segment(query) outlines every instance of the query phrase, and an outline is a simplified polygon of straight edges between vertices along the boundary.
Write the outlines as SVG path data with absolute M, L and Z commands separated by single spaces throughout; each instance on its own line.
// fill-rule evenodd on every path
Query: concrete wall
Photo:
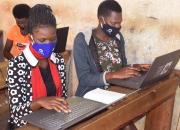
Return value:
M 179 0 L 118 0 L 122 6 L 123 10 L 123 15 L 122 32 L 124 35 L 126 43 L 126 50 L 129 63 L 151 63 L 155 57 L 160 55 L 180 48 L 180 8 L 179 10 L 180 4 Z M 38 3 L 44 3 L 49 4 L 52 8 L 57 19 L 58 27 L 70 26 L 70 33 L 69 33 L 67 49 L 72 49 L 73 41 L 74 37 L 80 30 L 88 28 L 92 26 L 97 26 L 97 18 L 96 14 L 98 5 L 103 0 L 43 0 L 45 1 L 39 0 L 0 0 L 0 18 L 1 20 L 0 29 L 4 31 L 4 35 L 6 40 L 6 34 L 9 27 L 13 25 L 15 21 L 14 20 L 11 13 L 12 8 L 15 4 L 22 3 L 26 3 L 32 6 Z M 173 118 L 174 119 L 173 123 L 172 130 L 175 130 L 175 125 L 177 121 L 177 116 L 180 109 L 180 101 L 179 97 L 180 93 L 178 89 L 177 98 L 175 110 L 176 112 Z M 180 62 L 177 66 L 178 69 L 180 69 Z
M 180 23 L 180 2 L 177 0 L 132 0 L 117 0 L 121 3 L 123 10 L 123 19 L 122 32 L 124 35 L 126 42 L 127 51 L 129 62 L 144 63 L 149 63 L 157 56 L 180 48 L 180 25 L 177 23 Z M 70 26 L 70 33 L 69 33 L 67 49 L 72 49 L 73 41 L 75 35 L 81 30 L 93 26 L 97 26 L 97 19 L 96 14 L 98 5 L 103 0 L 43 0 L 45 1 L 39 0 L 7 0 L 0 0 L 0 14 L 1 22 L 0 29 L 4 30 L 5 36 L 8 29 L 14 24 L 14 20 L 11 14 L 12 7 L 16 4 L 21 3 L 27 3 L 32 6 L 38 3 L 45 3 L 50 5 L 53 9 L 57 19 L 58 27 L 66 26 Z M 178 64 L 178 68 L 180 68 L 180 64 Z

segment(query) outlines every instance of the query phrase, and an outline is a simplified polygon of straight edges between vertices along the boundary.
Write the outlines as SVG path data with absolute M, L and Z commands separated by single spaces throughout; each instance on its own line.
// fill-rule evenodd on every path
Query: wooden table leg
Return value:
M 147 113 L 145 125 L 145 130 L 169 130 L 171 129 L 171 125 L 173 112 L 175 96 L 170 97 L 168 100 L 167 100 L 155 108 L 153 109 L 148 113 Z

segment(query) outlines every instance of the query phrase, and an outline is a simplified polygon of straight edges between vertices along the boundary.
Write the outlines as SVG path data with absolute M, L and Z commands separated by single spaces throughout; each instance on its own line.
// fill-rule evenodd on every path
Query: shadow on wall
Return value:
M 152 63 L 155 57 L 171 52 L 180 48 L 180 43 L 179 45 L 180 39 L 180 29 L 179 24 L 175 21 L 163 21 L 163 20 L 152 17 L 148 17 L 144 18 L 135 18 L 137 19 L 126 18 L 126 21 L 123 26 L 123 33 L 125 38 L 126 44 L 128 61 L 131 63 Z M 180 63 L 178 63 L 177 68 L 180 68 Z

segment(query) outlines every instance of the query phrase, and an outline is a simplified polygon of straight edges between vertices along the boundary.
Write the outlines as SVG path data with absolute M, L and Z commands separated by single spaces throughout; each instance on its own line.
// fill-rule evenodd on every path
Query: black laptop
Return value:
M 61 53 L 65 51 L 66 47 L 67 39 L 68 35 L 69 27 L 65 27 L 61 28 L 58 28 L 56 32 L 57 34 L 57 42 L 56 46 L 54 50 L 55 53 Z
M 149 84 L 155 82 L 164 78 L 168 76 L 173 70 L 178 62 L 180 58 L 180 49 L 173 52 L 160 56 L 156 58 L 155 59 L 151 66 L 151 67 L 148 72 L 143 72 L 142 71 L 141 76 L 137 76 L 132 78 L 124 79 L 112 79 L 108 82 L 114 85 L 122 86 L 134 89 L 142 89 L 147 87 L 148 85 Z

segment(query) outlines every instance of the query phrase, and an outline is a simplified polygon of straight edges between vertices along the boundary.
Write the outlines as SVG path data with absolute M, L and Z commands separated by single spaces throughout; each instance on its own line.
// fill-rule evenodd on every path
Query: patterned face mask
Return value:
M 105 23 L 104 19 L 103 17 L 104 24 L 101 23 L 100 25 L 102 30 L 103 30 L 104 33 L 108 35 L 108 36 L 113 38 L 114 37 L 119 33 L 120 28 L 118 28 L 108 25 L 110 24 Z

